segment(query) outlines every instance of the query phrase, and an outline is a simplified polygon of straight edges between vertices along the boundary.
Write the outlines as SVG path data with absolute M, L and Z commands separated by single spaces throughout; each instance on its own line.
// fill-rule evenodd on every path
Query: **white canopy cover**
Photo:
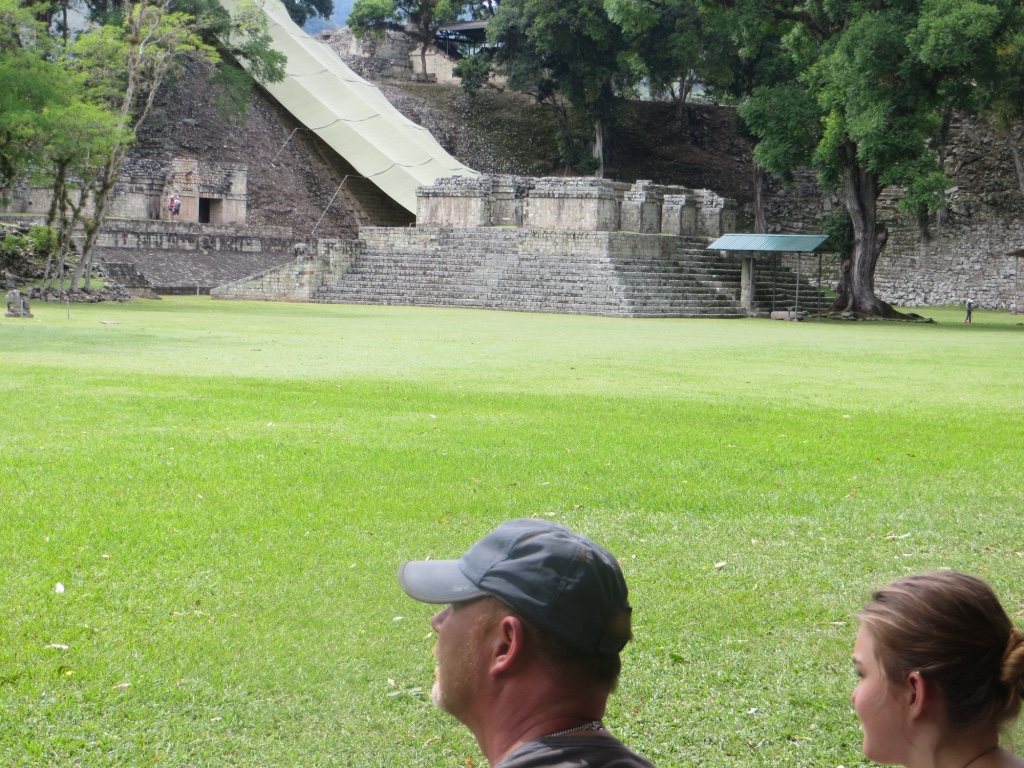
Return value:
M 274 48 L 287 57 L 286 76 L 281 82 L 266 85 L 266 90 L 306 127 L 315 133 L 351 164 L 359 174 L 369 179 L 391 198 L 411 212 L 416 213 L 416 188 L 433 184 L 437 178 L 449 176 L 474 177 L 480 175 L 450 156 L 427 130 L 406 118 L 381 94 L 378 88 L 357 75 L 324 43 L 314 40 L 293 22 L 279 0 L 260 0 L 257 4 L 267 15 Z M 228 11 L 236 11 L 243 0 L 221 0 Z

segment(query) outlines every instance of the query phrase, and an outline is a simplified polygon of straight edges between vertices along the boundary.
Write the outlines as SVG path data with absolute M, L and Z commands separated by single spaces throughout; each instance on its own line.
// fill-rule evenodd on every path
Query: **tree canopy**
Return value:
M 457 20 L 470 5 L 464 0 L 356 0 L 348 19 L 348 24 L 357 38 L 369 34 L 380 36 L 389 31 L 409 31 L 420 45 L 421 71 L 426 72 L 426 52 L 441 25 Z
M 813 161 L 826 188 L 842 188 L 854 231 L 854 248 L 844 261 L 836 310 L 859 315 L 894 315 L 894 310 L 874 295 L 874 271 L 889 234 L 876 215 L 880 191 L 895 184 L 903 188 L 903 209 L 918 216 L 935 212 L 943 206 L 943 190 L 950 186 L 939 159 L 943 118 L 954 109 L 977 111 L 989 108 L 1004 82 L 1000 50 L 1021 31 L 1021 7 L 1013 0 L 883 0 L 872 3 L 844 0 L 823 5 L 794 0 L 733 7 L 734 14 L 765 13 L 789 27 L 784 39 L 790 57 L 800 68 L 798 88 L 789 92 L 800 111 L 779 109 L 778 88 L 755 88 L 742 114 L 759 139 L 758 158 L 782 178 L 804 159 L 802 152 L 793 151 L 800 121 L 814 116 L 815 137 Z M 802 88 L 813 97 L 815 110 L 807 112 L 809 101 L 794 98 Z

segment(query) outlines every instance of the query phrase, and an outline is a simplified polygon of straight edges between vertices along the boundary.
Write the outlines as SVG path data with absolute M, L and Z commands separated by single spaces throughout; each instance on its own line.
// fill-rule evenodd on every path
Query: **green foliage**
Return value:
M 24 278 L 29 276 L 34 255 L 30 239 L 14 234 L 5 234 L 0 240 L 0 288 L 4 285 L 5 272 L 9 272 L 16 276 Z
M 50 58 L 51 46 L 44 27 L 36 20 L 31 7 L 22 7 L 16 0 L 0 0 L 0 205 L 6 200 L 10 186 L 31 168 L 46 137 L 39 118 L 48 110 L 67 103 L 74 98 L 74 89 L 62 68 Z
M 857 720 L 849 703 L 855 613 L 874 587 L 905 573 L 951 567 L 985 575 L 1011 609 L 1024 601 L 1024 562 L 1021 545 L 1020 317 L 976 310 L 971 327 L 957 308 L 932 310 L 938 324 L 641 320 L 456 310 L 166 299 L 117 306 L 33 304 L 33 322 L 0 321 L 5 407 L 14 415 L 0 480 L 4 557 L 0 557 L 0 754 L 8 764 L 162 766 L 433 766 L 457 768 L 484 762 L 468 730 L 422 700 L 433 678 L 428 606 L 407 599 L 395 583 L 396 564 L 406 559 L 454 557 L 505 518 L 535 515 L 564 523 L 598 540 L 620 558 L 629 583 L 636 632 L 605 721 L 612 732 L 662 766 L 865 766 Z
M 0 242 L 0 253 L 5 259 L 16 256 L 23 256 L 29 244 L 28 240 L 13 234 L 7 234 Z
M 348 19 L 348 24 L 354 35 L 360 38 L 369 33 L 379 37 L 384 35 L 385 31 L 390 29 L 397 31 L 402 29 L 408 17 L 400 5 L 389 0 L 361 0 L 354 4 Z
M 827 215 L 819 224 L 820 231 L 829 237 L 828 246 L 838 253 L 847 257 L 851 255 L 855 244 L 855 239 L 852 221 L 849 213 L 844 207 Z
M 937 162 L 931 157 L 926 155 L 917 161 L 919 168 L 907 168 L 902 165 L 896 165 L 883 176 L 883 180 L 894 179 L 896 183 L 905 183 L 904 192 L 898 204 L 900 211 L 922 222 L 945 206 L 945 191 L 954 183 L 947 175 L 938 169 Z
M 461 88 L 471 95 L 486 85 L 490 76 L 491 68 L 491 55 L 485 51 L 459 60 L 453 69 L 453 74 L 461 79 Z
M 220 116 L 228 121 L 244 127 L 249 106 L 253 83 L 253 77 L 241 68 L 222 66 L 208 81 L 210 85 L 214 87 L 214 103 Z
M 332 16 L 334 9 L 333 0 L 282 0 L 285 7 L 294 23 L 301 27 L 312 17 L 317 17 L 328 19 Z
M 595 173 L 600 167 L 600 159 L 591 154 L 574 157 L 572 164 L 575 171 L 581 175 L 590 175 Z
M 789 0 L 773 4 L 768 15 L 775 24 L 764 25 L 766 7 L 738 4 L 731 13 L 746 45 L 769 36 L 763 31 L 783 29 L 781 54 L 794 66 L 800 83 L 816 100 L 817 115 L 807 115 L 815 130 L 813 160 L 827 189 L 842 185 L 859 240 L 840 285 L 844 305 L 849 311 L 883 315 L 888 307 L 873 295 L 873 270 L 886 236 L 876 227 L 876 200 L 885 186 L 900 185 L 907 190 L 901 206 L 920 220 L 942 207 L 943 190 L 949 186 L 938 160 L 948 117 L 956 109 L 975 111 L 991 108 L 1002 94 L 1007 116 L 1014 113 L 1021 72 L 1013 69 L 1024 24 L 1020 4 L 1009 0 L 889 0 L 877 3 L 827 3 L 817 7 Z M 799 117 L 785 107 L 792 101 L 771 99 L 773 83 L 763 83 L 742 113 L 760 142 L 755 152 L 756 160 L 785 180 L 794 167 L 807 161 Z
M 333 0 L 285 0 L 284 5 L 290 16 L 297 25 L 302 26 L 310 18 L 317 16 L 328 19 L 333 13 Z M 217 0 L 175 0 L 167 5 L 168 10 L 186 13 L 198 19 L 222 18 L 228 15 Z M 120 25 L 123 21 L 123 4 L 118 0 L 84 0 L 89 17 L 94 23 Z
M 357 38 L 369 34 L 381 36 L 388 30 L 397 31 L 407 31 L 411 29 L 414 38 L 420 45 L 422 53 L 431 42 L 441 24 L 456 21 L 467 6 L 466 0 L 356 0 L 348 19 L 348 24 Z
M 286 56 L 273 48 L 272 39 L 269 32 L 269 19 L 258 4 L 249 0 L 242 0 L 231 17 L 228 30 L 219 33 L 218 40 L 228 55 L 245 65 L 247 71 L 256 82 L 262 85 L 281 81 L 285 74 Z M 238 93 L 244 89 L 246 103 L 251 86 L 246 87 L 236 72 L 227 73 L 225 66 L 218 72 L 221 84 L 236 93 L 231 98 L 240 103 L 242 98 Z
M 38 256 L 45 258 L 51 256 L 55 251 L 58 245 L 58 235 L 57 231 L 50 227 L 42 226 L 33 226 L 28 233 L 28 239 L 31 244 L 33 252 Z
M 738 111 L 748 130 L 759 139 L 754 149 L 754 158 L 758 165 L 777 176 L 786 186 L 793 182 L 793 170 L 808 163 L 820 138 L 820 114 L 816 101 L 810 92 L 797 84 L 756 87 L 750 97 L 740 105 Z

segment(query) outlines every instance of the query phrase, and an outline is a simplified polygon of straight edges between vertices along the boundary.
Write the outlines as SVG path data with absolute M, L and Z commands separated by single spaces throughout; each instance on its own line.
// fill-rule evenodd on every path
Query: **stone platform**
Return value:
M 314 255 L 210 291 L 213 298 L 356 304 L 434 306 L 630 317 L 740 318 L 750 315 L 740 304 L 741 269 L 739 259 L 706 250 L 709 238 L 614 232 L 573 232 L 511 228 L 363 228 L 357 241 L 320 241 Z M 795 293 L 795 274 L 781 267 L 775 275 L 762 271 L 754 303 L 757 314 L 790 307 Z M 800 307 L 806 312 L 823 303 L 810 283 L 800 281 Z

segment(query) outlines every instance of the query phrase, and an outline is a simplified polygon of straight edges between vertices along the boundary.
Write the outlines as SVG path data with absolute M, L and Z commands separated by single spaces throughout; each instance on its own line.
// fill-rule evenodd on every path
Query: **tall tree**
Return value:
M 4 201 L 11 186 L 38 162 L 42 145 L 46 137 L 40 117 L 53 109 L 70 103 L 76 99 L 76 90 L 59 63 L 53 61 L 53 47 L 46 33 L 45 21 L 38 20 L 35 9 L 23 7 L 17 0 L 0 0 L 0 201 Z
M 356 0 L 348 19 L 348 23 L 354 35 L 360 38 L 368 34 L 382 36 L 388 31 L 409 32 L 419 44 L 420 50 L 421 71 L 426 74 L 426 53 L 440 27 L 458 19 L 467 5 L 463 0 Z
M 715 18 L 718 28 L 727 30 L 731 45 L 723 46 L 732 56 L 728 77 L 710 81 L 712 92 L 726 96 L 738 103 L 739 133 L 751 144 L 754 197 L 754 230 L 759 233 L 768 231 L 765 203 L 768 175 L 774 175 L 787 187 L 793 180 L 793 169 L 809 163 L 820 134 L 820 121 L 816 103 L 804 84 L 799 82 L 799 75 L 808 62 L 785 43 L 794 25 L 792 20 L 772 16 L 770 7 L 755 0 L 747 0 L 724 13 L 711 2 L 703 3 L 704 12 Z M 761 133 L 773 133 L 775 141 L 761 142 L 759 135 L 750 129 L 751 124 L 761 125 Z
M 943 205 L 942 190 L 948 185 L 934 143 L 944 112 L 967 104 L 978 109 L 996 74 L 1000 45 L 1021 28 L 1020 8 L 1016 0 L 843 0 L 822 4 L 800 0 L 767 3 L 774 17 L 795 23 L 786 41 L 796 60 L 809 62 L 800 79 L 817 98 L 822 130 L 813 158 L 824 186 L 842 189 L 856 240 L 850 257 L 842 261 L 835 311 L 862 316 L 898 316 L 898 312 L 875 295 L 873 274 L 888 237 L 887 227 L 877 219 L 877 201 L 884 188 L 895 185 L 905 189 L 903 206 L 909 212 L 936 211 Z M 757 134 L 768 153 L 784 139 L 785 131 L 774 130 L 782 117 L 765 108 L 760 122 L 751 113 L 750 128 Z
M 731 65 L 735 59 L 726 28 L 719 21 L 725 16 L 714 6 L 702 7 L 694 0 L 605 0 L 605 7 L 610 19 L 622 29 L 626 50 L 623 64 L 634 67 L 638 78 L 643 78 L 652 94 L 669 94 L 676 107 L 676 122 L 681 125 L 685 122 L 685 104 L 696 84 L 724 84 L 732 79 Z
M 626 48 L 621 28 L 609 19 L 602 0 L 576 0 L 569 4 L 561 0 L 503 0 L 488 28 L 488 40 L 496 49 L 496 61 L 504 70 L 510 87 L 533 95 L 540 102 L 551 104 L 563 132 L 562 143 L 567 163 L 573 163 L 571 132 L 565 102 L 578 114 L 585 117 L 593 127 L 593 152 L 597 175 L 603 175 L 604 146 L 608 124 L 614 113 L 615 97 L 614 79 L 624 73 L 619 61 Z

